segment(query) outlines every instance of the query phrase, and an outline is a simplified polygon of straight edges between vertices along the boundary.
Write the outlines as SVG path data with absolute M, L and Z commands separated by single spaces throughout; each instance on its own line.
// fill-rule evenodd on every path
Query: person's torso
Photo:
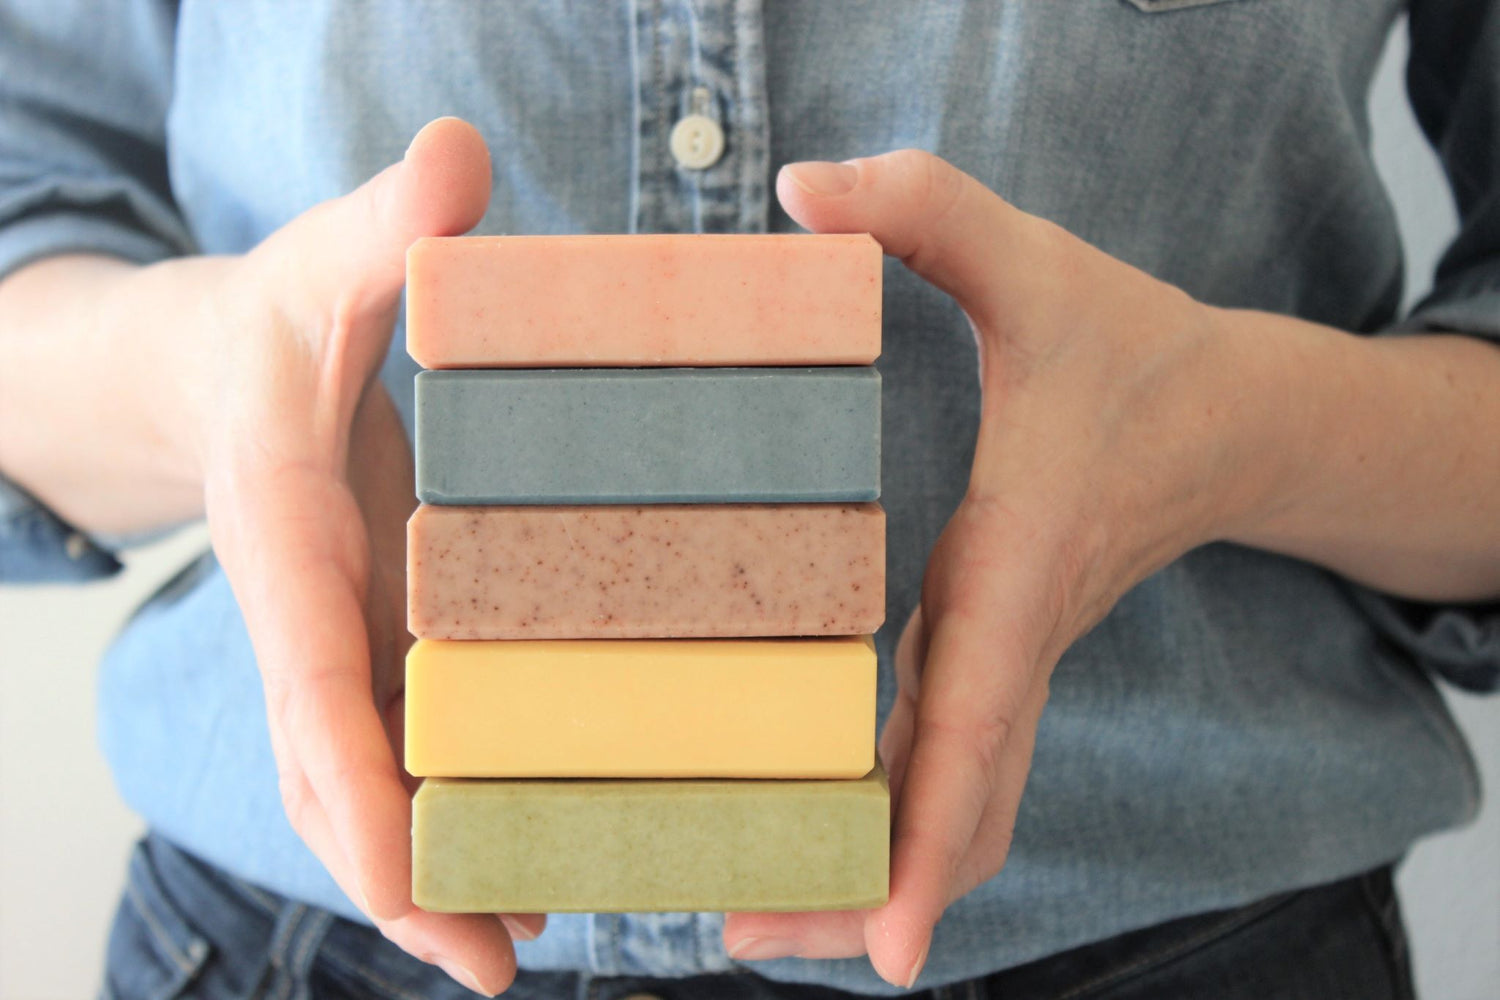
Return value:
M 455 113 L 479 127 L 494 155 L 495 192 L 479 233 L 788 231 L 794 227 L 774 202 L 774 172 L 792 159 L 844 159 L 911 145 L 937 152 L 1011 200 L 1207 302 L 1287 312 L 1361 332 L 1390 321 L 1400 296 L 1401 256 L 1394 221 L 1368 155 L 1365 91 L 1397 4 L 1288 0 L 876 3 L 637 0 L 633 3 L 308 4 L 183 2 L 168 144 L 175 196 L 204 252 L 240 253 L 313 203 L 342 194 L 394 160 L 426 120 Z M 974 976 L 1111 934 L 1369 868 L 1472 809 L 1475 787 L 1465 752 L 1426 678 L 1376 638 L 1338 581 L 1304 564 L 1227 545 L 1196 551 L 1137 587 L 1058 666 L 1008 867 L 949 911 L 937 932 L 923 984 Z M 242 876 L 353 916 L 355 912 L 290 830 L 281 812 L 252 653 L 223 573 L 205 559 L 144 609 L 108 655 L 102 686 L 104 741 L 126 798 L 170 838 Z M 890 261 L 885 275 L 883 504 L 888 512 L 888 619 L 880 634 L 882 718 L 894 693 L 889 663 L 895 640 L 916 602 L 926 554 L 965 490 L 980 406 L 973 339 L 962 312 L 945 297 Z M 555 916 L 543 938 L 519 948 L 523 965 L 673 976 L 729 968 L 714 915 Z M 694 110 L 718 119 L 726 138 L 723 158 L 701 170 L 676 163 L 667 139 L 674 122 Z M 883 987 L 863 960 L 756 963 L 767 974 L 874 992 Z M 412 374 L 399 328 L 383 376 L 409 423 Z

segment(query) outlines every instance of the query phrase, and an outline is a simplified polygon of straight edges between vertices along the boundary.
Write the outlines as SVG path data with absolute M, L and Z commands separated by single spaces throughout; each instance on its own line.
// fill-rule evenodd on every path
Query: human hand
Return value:
M 400 767 L 403 661 L 410 639 L 404 627 L 405 520 L 415 506 L 411 451 L 394 405 L 376 377 L 387 352 L 404 279 L 406 247 L 420 236 L 462 234 L 479 221 L 490 193 L 490 157 L 477 131 L 456 119 L 442 119 L 425 127 L 399 162 L 347 196 L 317 205 L 243 256 L 182 262 L 198 270 L 206 367 L 218 374 L 202 390 L 198 445 L 210 536 L 244 615 L 263 677 L 269 725 L 286 812 L 293 826 L 346 892 L 390 940 L 419 958 L 439 964 L 466 986 L 492 995 L 510 984 L 516 970 L 511 938 L 532 939 L 542 931 L 544 916 L 437 915 L 414 908 L 411 898 L 411 791 Z
M 890 901 L 869 912 L 730 915 L 723 937 L 738 959 L 869 956 L 877 972 L 894 985 L 911 988 L 925 960 L 934 926 L 949 904 L 998 872 L 1006 859 L 1052 669 L 1064 651 L 1143 577 L 1222 530 L 1264 492 L 1243 444 L 1230 430 L 1244 370 L 1236 339 L 1219 330 L 1213 310 L 1010 204 L 930 154 L 905 151 L 843 164 L 789 165 L 778 178 L 778 195 L 791 216 L 814 232 L 871 232 L 888 253 L 955 298 L 970 318 L 978 342 L 982 390 L 981 421 L 968 491 L 931 552 L 919 606 L 901 636 L 896 657 L 898 697 L 879 744 L 891 781 L 894 812 Z

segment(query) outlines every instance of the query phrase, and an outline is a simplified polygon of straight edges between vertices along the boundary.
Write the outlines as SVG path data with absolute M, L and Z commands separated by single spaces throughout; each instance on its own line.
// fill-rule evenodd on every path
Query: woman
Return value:
M 866 992 L 920 987 L 985 995 L 1236 996 L 1400 995 L 1408 988 L 1389 896 L 1389 866 L 1417 836 L 1463 819 L 1476 796 L 1466 756 L 1421 667 L 1440 664 L 1461 683 L 1493 687 L 1500 664 L 1485 603 L 1500 593 L 1493 347 L 1476 337 L 1500 335 L 1500 234 L 1494 96 L 1500 85 L 1500 16 L 1486 3 L 1417 4 L 1412 11 L 1414 101 L 1452 176 L 1464 224 L 1428 301 L 1389 338 L 1348 335 L 1396 331 L 1401 268 L 1396 233 L 1365 148 L 1363 97 L 1395 5 L 1211 3 L 776 5 L 740 1 L 609 8 L 358 5 L 150 5 L 81 12 L 59 3 L 10 3 L 0 84 L 0 464 L 34 533 L 8 544 L 41 571 L 108 572 L 108 552 L 67 537 L 118 538 L 207 515 L 215 549 L 141 613 L 112 650 L 102 677 L 105 743 L 123 793 L 154 830 L 135 858 L 105 987 L 124 996 L 146 984 L 204 997 L 285 987 L 321 994 L 436 995 L 444 981 L 373 934 L 488 994 L 515 982 L 514 995 L 805 995 L 792 982 Z M 891 903 L 869 914 L 732 915 L 592 916 L 541 918 L 425 915 L 409 903 L 408 795 L 388 733 L 400 707 L 401 523 L 410 509 L 410 367 L 395 336 L 404 247 L 420 235 L 467 232 L 753 231 L 869 231 L 907 267 L 887 270 L 884 491 L 891 550 L 881 750 L 896 782 Z M 707 112 L 726 137 L 722 158 L 702 166 L 674 160 L 668 135 L 682 115 Z

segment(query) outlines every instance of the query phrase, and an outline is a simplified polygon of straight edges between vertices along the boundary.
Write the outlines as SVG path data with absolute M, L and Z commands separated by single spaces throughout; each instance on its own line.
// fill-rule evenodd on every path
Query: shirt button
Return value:
M 88 551 L 89 546 L 87 541 L 81 533 L 73 532 L 66 536 L 64 544 L 67 556 L 72 560 L 76 561 L 81 560 Z
M 670 148 L 673 156 L 680 166 L 688 169 L 701 170 L 710 167 L 721 158 L 724 147 L 724 135 L 720 126 L 713 119 L 701 114 L 689 114 L 675 124 L 670 134 Z

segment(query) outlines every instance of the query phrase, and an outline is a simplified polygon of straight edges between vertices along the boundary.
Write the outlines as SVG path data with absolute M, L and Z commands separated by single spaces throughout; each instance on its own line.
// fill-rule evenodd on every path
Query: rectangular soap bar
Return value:
M 874 367 L 773 369 L 673 369 L 420 372 L 415 379 L 417 494 L 424 503 L 444 504 L 732 503 L 736 502 L 869 501 L 878 498 L 880 469 L 880 376 Z
M 884 619 L 885 515 L 878 504 L 553 506 L 420 506 L 407 524 L 408 629 L 420 639 L 529 639 L 858 635 L 876 632 Z
M 424 909 L 451 912 L 781 911 L 863 909 L 882 905 L 888 897 L 889 798 L 885 775 L 879 769 L 854 781 L 497 781 L 427 779 L 413 802 L 413 900 Z
M 854 778 L 873 767 L 877 667 L 873 645 L 867 636 L 821 639 L 472 641 L 418 640 L 407 655 L 405 705 L 405 767 L 412 775 L 460 777 L 685 777 Z
M 407 351 L 426 368 L 871 364 L 880 352 L 882 251 L 869 235 L 779 235 L 637 235 L 472 237 L 423 238 L 412 245 L 407 254 Z

